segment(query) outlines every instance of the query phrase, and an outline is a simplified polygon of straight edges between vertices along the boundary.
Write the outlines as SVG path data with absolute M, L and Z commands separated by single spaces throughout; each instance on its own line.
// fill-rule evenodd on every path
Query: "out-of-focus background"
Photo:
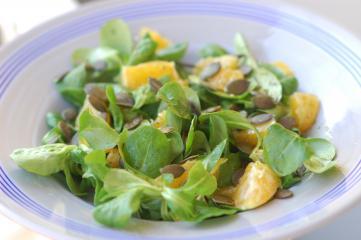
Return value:
M 81 5 L 90 2 L 103 0 L 0 0 L 0 49 L 2 44 L 8 42 L 37 25 L 52 18 L 75 9 Z M 361 5 L 361 0 L 278 0 L 282 3 L 294 4 L 304 9 L 308 10 L 331 20 L 341 26 L 347 29 L 361 39 L 361 17 L 360 13 Z M 353 207 L 353 209 L 327 225 L 307 235 L 300 238 L 304 240 L 323 239 L 346 239 L 350 240 L 357 239 L 361 239 L 361 229 L 359 226 L 359 219 L 361 219 L 361 205 Z M 7 240 L 46 240 L 49 239 L 23 227 L 1 215 L 0 212 L 0 239 Z M 263 0 L 266 4 L 268 0 Z M 337 37 L 342 38 L 342 36 Z

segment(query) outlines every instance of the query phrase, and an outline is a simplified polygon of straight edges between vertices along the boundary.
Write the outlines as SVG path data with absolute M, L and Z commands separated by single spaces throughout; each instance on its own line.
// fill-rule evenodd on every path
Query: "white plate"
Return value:
M 361 44 L 346 32 L 323 20 L 289 6 L 282 6 L 282 11 L 264 5 L 238 1 L 172 1 L 139 0 L 135 1 L 118 1 L 94 4 L 45 24 L 19 38 L 0 52 L 0 131 L 2 138 L 0 146 L 0 188 L 1 210 L 15 220 L 37 231 L 57 239 L 71 238 L 102 239 L 215 239 L 238 238 L 278 238 L 300 235 L 318 226 L 352 205 L 360 197 L 361 177 L 361 58 Z M 275 200 L 263 207 L 231 217 L 213 219 L 197 225 L 186 223 L 156 222 L 133 219 L 127 229 L 117 230 L 106 228 L 96 223 L 91 216 L 92 205 L 74 196 L 56 179 L 35 176 L 20 169 L 7 157 L 14 148 L 38 145 L 41 137 L 46 130 L 44 118 L 47 111 L 63 108 L 64 104 L 56 92 L 52 81 L 70 68 L 70 56 L 73 50 L 79 47 L 97 46 L 98 28 L 108 19 L 121 18 L 127 21 L 135 33 L 144 25 L 154 27 L 175 41 L 190 40 L 190 54 L 186 57 L 191 61 L 195 58 L 197 49 L 206 42 L 217 42 L 230 47 L 235 32 L 240 31 L 245 34 L 258 59 L 269 62 L 281 59 L 293 68 L 301 83 L 301 89 L 318 95 L 322 103 L 321 114 L 311 135 L 331 138 L 338 150 L 338 170 L 321 176 L 313 176 L 294 188 L 295 197 L 288 200 Z

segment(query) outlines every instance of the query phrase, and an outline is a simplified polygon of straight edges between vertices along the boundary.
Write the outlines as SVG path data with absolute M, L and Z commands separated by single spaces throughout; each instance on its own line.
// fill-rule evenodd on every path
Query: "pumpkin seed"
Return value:
M 96 71 L 102 71 L 106 70 L 108 64 L 107 63 L 107 62 L 100 60 L 97 61 L 92 64 L 93 69 Z
M 229 110 L 238 111 L 240 111 L 242 109 L 239 105 L 235 104 L 231 104 L 229 107 Z
M 192 155 L 186 158 L 179 162 L 180 163 L 182 164 L 188 161 L 190 161 L 198 158 L 199 157 L 198 153 L 197 155 Z
M 117 105 L 125 107 L 132 107 L 134 104 L 134 100 L 129 94 L 124 92 L 121 92 L 116 95 L 116 101 Z
M 60 75 L 61 76 L 57 78 L 55 82 L 55 83 L 59 83 L 62 82 L 69 72 L 69 71 L 66 72 Z
M 108 154 L 106 160 L 108 165 L 112 168 L 119 168 L 120 166 L 120 160 L 121 158 L 119 152 L 117 148 L 113 148 Z
M 148 81 L 150 86 L 153 92 L 154 91 L 156 94 L 158 91 L 163 85 L 160 81 L 154 78 L 150 78 L 152 77 L 148 78 Z
M 234 200 L 229 197 L 222 195 L 218 194 L 214 194 L 216 195 L 213 195 L 212 200 L 216 203 L 226 205 L 232 205 L 230 206 L 234 205 Z
M 168 165 L 160 169 L 160 172 L 163 174 L 167 174 L 165 173 L 172 174 L 174 178 L 180 177 L 185 171 L 185 170 L 181 165 L 177 164 L 170 164 L 172 165 Z
M 166 127 L 161 127 L 159 130 L 164 133 L 166 134 L 171 132 L 175 130 L 174 129 L 173 127 L 164 126 Z
M 62 121 L 64 120 L 60 121 L 58 125 L 60 129 L 62 132 L 65 142 L 67 143 L 71 142 L 72 138 L 74 134 L 74 132 L 72 128 L 64 121 Z
M 243 168 L 239 168 L 241 169 L 238 169 L 233 173 L 232 178 L 232 184 L 235 186 L 237 186 L 241 177 L 242 177 L 245 171 L 245 169 Z
M 284 199 L 289 198 L 293 196 L 293 192 L 287 189 L 278 189 L 274 197 L 277 199 Z
M 275 105 L 271 97 L 268 96 L 263 94 L 258 94 L 253 97 L 253 102 L 255 106 L 256 107 L 262 109 L 270 109 L 275 107 Z
M 246 76 L 252 73 L 253 69 L 248 65 L 244 64 L 241 66 L 241 70 L 245 76 Z
M 252 117 L 250 120 L 251 123 L 256 125 L 264 123 L 270 121 L 273 117 L 273 115 L 271 114 L 259 114 L 257 115 Z
M 293 117 L 289 116 L 285 116 L 285 117 L 280 118 L 278 122 L 284 127 L 287 129 L 291 129 L 290 130 L 296 127 L 296 121 Z
M 98 86 L 90 83 L 90 84 L 85 85 L 85 89 L 84 87 L 85 92 L 89 95 L 91 95 L 100 99 L 103 101 L 107 102 L 108 100 L 106 95 L 105 90 Z
M 61 112 L 62 118 L 66 121 L 71 121 L 75 120 L 78 114 L 77 110 L 73 108 L 69 108 L 65 109 Z
M 244 65 L 247 59 L 247 56 L 246 56 L 242 54 L 237 54 L 239 55 L 236 55 L 239 59 L 240 66 Z
M 75 133 L 72 138 L 70 142 L 71 145 L 78 145 L 79 144 L 78 133 Z
M 109 116 L 108 112 L 102 112 L 101 111 L 100 116 L 104 121 L 108 122 L 109 118 Z
M 89 72 L 94 71 L 94 69 L 92 65 L 88 63 L 86 64 L 85 65 L 85 70 Z
M 241 110 L 240 113 L 241 116 L 245 118 L 247 118 L 248 114 L 247 111 L 243 110 Z
M 239 95 L 247 91 L 249 86 L 249 82 L 245 80 L 241 79 L 237 79 L 239 80 L 233 80 L 227 83 L 225 87 L 225 92 L 232 94 Z
M 88 99 L 90 103 L 93 107 L 99 111 L 104 112 L 108 111 L 107 110 L 107 103 L 100 98 L 99 98 L 94 95 L 89 95 Z
M 192 69 L 196 66 L 194 64 L 190 63 L 183 62 L 179 62 L 177 63 L 183 67 L 188 68 L 192 68 Z
M 201 113 L 200 109 L 192 102 L 189 102 L 189 105 L 191 109 L 191 112 L 196 115 L 199 116 Z
M 123 126 L 127 129 L 130 130 L 136 128 L 143 120 L 143 118 L 139 116 L 140 117 L 136 117 L 134 118 L 129 122 L 128 122 Z
M 218 105 L 211 107 L 204 110 L 203 109 L 203 113 L 210 113 L 217 112 L 222 110 L 222 107 Z
M 305 174 L 307 170 L 305 166 L 303 165 L 296 170 L 296 175 L 299 177 L 303 177 Z
M 221 64 L 217 62 L 215 62 L 206 66 L 203 70 L 200 75 L 200 79 L 203 81 L 205 81 L 217 74 L 221 69 Z

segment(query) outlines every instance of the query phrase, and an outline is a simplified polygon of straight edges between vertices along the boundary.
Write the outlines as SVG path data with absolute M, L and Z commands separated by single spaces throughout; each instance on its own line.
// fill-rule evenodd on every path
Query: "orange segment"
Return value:
M 262 205 L 271 199 L 276 192 L 281 183 L 280 179 L 266 164 L 256 161 L 257 162 L 252 162 L 247 165 L 244 175 L 241 178 L 239 184 L 235 187 L 236 189 L 233 194 L 233 199 L 235 203 L 235 206 L 243 210 L 251 209 L 258 207 Z
M 312 127 L 316 120 L 319 111 L 320 105 L 318 98 L 314 95 L 307 93 L 295 92 L 297 93 L 292 94 L 289 99 L 289 104 L 292 116 L 295 118 L 297 126 L 301 133 L 305 133 L 306 132 Z
M 171 188 L 178 188 L 182 186 L 187 180 L 188 176 L 188 174 L 190 170 L 196 162 L 197 161 L 188 161 L 183 164 L 182 163 L 182 167 L 186 170 L 185 171 L 182 175 L 177 178 L 176 177 L 170 185 Z
M 217 62 L 221 64 L 222 69 L 232 69 L 236 70 L 239 69 L 240 62 L 238 57 L 231 55 L 226 55 L 224 56 L 218 57 L 214 57 L 204 58 L 200 60 L 199 60 L 194 69 L 194 74 L 199 75 L 206 66 L 212 63 L 213 63 Z
M 221 71 L 217 74 L 211 78 L 207 80 L 208 86 L 215 90 L 224 91 L 224 89 L 228 82 L 235 80 L 244 79 L 244 75 L 241 70 L 227 69 L 221 69 Z
M 158 114 L 158 115 L 154 122 L 153 121 L 152 126 L 159 129 L 160 128 L 165 126 L 166 124 L 166 113 L 167 112 L 163 111 L 159 113 Z
M 122 82 L 123 86 L 128 88 L 132 90 L 136 89 L 139 87 L 148 83 L 148 78 L 151 77 L 157 79 L 164 76 L 169 76 L 173 80 L 178 80 L 180 79 L 176 70 L 174 62 L 160 61 L 153 61 L 149 62 L 140 64 L 133 66 L 126 66 L 122 68 Z
M 246 153 L 250 153 L 257 144 L 258 141 L 256 133 L 254 130 L 248 129 L 250 130 L 243 130 L 237 131 L 237 130 L 232 132 L 233 139 L 235 140 L 236 145 Z M 256 128 L 262 137 L 266 134 L 267 130 L 271 125 L 275 123 L 275 119 L 271 119 L 273 120 L 263 123 L 264 124 L 255 125 Z
M 207 80 L 207 83 L 209 87 L 215 90 L 224 91 L 225 86 L 229 81 L 234 80 L 244 79 L 244 74 L 239 68 L 240 63 L 239 59 L 235 56 L 231 55 L 226 55 L 219 57 L 212 57 L 201 59 L 196 65 L 193 72 L 197 75 L 200 75 L 203 70 L 207 66 L 212 63 L 219 63 L 221 66 L 221 70 L 214 76 Z
M 157 50 L 159 50 L 165 48 L 166 48 L 171 45 L 171 41 L 161 35 L 156 31 L 150 28 L 144 27 L 140 30 L 140 35 L 143 36 L 148 33 L 154 42 L 155 41 L 157 44 Z
M 274 65 L 282 71 L 285 75 L 289 76 L 293 76 L 294 74 L 290 67 L 285 63 L 281 61 L 277 61 L 272 64 Z

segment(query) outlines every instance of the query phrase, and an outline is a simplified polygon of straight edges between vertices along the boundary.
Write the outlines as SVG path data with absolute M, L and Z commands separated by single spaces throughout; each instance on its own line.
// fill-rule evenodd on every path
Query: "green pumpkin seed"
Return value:
M 234 203 L 233 199 L 230 198 L 226 196 L 218 194 L 215 194 L 212 198 L 212 200 L 216 203 L 220 204 L 233 206 L 234 204 Z
M 241 79 L 237 79 L 239 80 L 233 80 L 227 83 L 227 84 L 225 87 L 225 92 L 232 94 L 238 95 L 242 94 L 247 91 L 249 86 L 249 82 L 245 80 Z
M 181 165 L 177 164 L 170 164 L 172 165 L 168 165 L 160 169 L 160 172 L 163 174 L 172 174 L 174 178 L 180 177 L 185 171 L 185 170 Z
M 250 120 L 251 123 L 257 125 L 262 124 L 271 120 L 272 120 L 273 116 L 272 114 L 259 114 L 257 115 L 252 117 Z
M 248 65 L 245 64 L 241 66 L 241 70 L 245 76 L 246 76 L 252 73 L 253 69 Z
M 203 70 L 200 75 L 200 79 L 203 81 L 205 81 L 217 74 L 221 69 L 221 64 L 217 62 L 215 62 L 206 66 Z
M 67 143 L 71 142 L 72 138 L 74 134 L 74 130 L 64 121 L 63 120 L 59 122 L 58 126 L 60 129 L 62 131 L 65 142 Z
M 123 92 L 116 94 L 116 101 L 117 105 L 125 107 L 133 107 L 134 103 L 134 99 L 127 93 Z
M 293 192 L 287 189 L 278 189 L 274 197 L 277 199 L 284 199 L 289 198 L 293 196 Z
M 233 173 L 232 178 L 232 184 L 235 186 L 237 186 L 241 177 L 242 177 L 245 171 L 245 170 L 246 169 L 242 168 L 237 170 Z
M 166 127 L 161 127 L 159 130 L 164 133 L 166 134 L 171 132 L 175 130 L 174 129 L 173 127 L 164 126 Z
M 119 152 L 117 148 L 113 149 L 112 149 L 107 156 L 106 160 L 108 165 L 112 168 L 119 168 L 120 166 L 120 160 L 121 158 Z
M 217 112 L 222 110 L 222 107 L 218 105 L 216 106 L 210 107 L 204 110 L 203 109 L 203 113 L 210 113 Z
M 128 122 L 123 126 L 127 129 L 130 130 L 136 128 L 143 120 L 144 119 L 141 116 L 133 118 L 130 122 Z
M 296 121 L 293 117 L 289 116 L 285 116 L 285 117 L 280 118 L 278 122 L 284 127 L 287 129 L 291 130 L 296 127 Z
M 75 120 L 78 114 L 77 110 L 73 108 L 66 108 L 68 109 L 64 109 L 61 113 L 62 118 L 66 121 L 71 121 Z
M 108 64 L 107 63 L 107 62 L 100 60 L 95 62 L 92 65 L 93 69 L 96 71 L 102 71 L 106 70 Z
M 274 103 L 272 98 L 269 96 L 262 94 L 260 94 L 253 97 L 253 102 L 256 108 L 263 109 L 270 109 L 275 107 L 275 103 Z
M 149 84 L 152 90 L 156 93 L 158 92 L 158 91 L 163 85 L 160 81 L 154 78 L 150 78 L 148 79 L 149 83 Z
M 88 99 L 90 103 L 93 107 L 99 111 L 103 112 L 107 112 L 107 103 L 100 98 L 99 98 L 94 95 L 89 95 Z

